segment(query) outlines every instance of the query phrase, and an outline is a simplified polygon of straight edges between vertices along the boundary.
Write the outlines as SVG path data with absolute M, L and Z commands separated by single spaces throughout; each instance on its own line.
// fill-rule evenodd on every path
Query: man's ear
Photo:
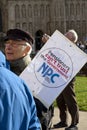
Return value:
M 28 54 L 31 48 L 29 47 L 31 46 L 26 46 L 25 50 L 25 54 Z
M 31 51 L 30 50 L 30 46 L 27 46 L 26 49 L 27 52 Z

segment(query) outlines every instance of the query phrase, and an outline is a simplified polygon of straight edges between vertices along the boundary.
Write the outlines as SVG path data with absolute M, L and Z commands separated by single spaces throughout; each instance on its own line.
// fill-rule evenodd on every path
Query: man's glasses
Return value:
M 20 43 L 23 41 L 13 40 L 9 40 L 5 42 L 5 47 L 6 47 L 10 45 L 13 47 L 23 46 L 27 46 L 30 45 L 26 42 L 24 43 Z

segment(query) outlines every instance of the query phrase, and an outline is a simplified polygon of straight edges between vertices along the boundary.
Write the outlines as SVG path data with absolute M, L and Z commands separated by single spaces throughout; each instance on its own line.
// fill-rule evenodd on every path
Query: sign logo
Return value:
M 54 72 L 52 68 L 48 66 L 44 61 L 43 63 L 40 68 L 39 68 L 37 72 L 41 72 L 42 77 L 49 77 L 49 79 L 51 83 L 55 83 L 55 82 L 54 78 L 57 77 L 59 77 L 59 74 L 55 73 Z
M 38 56 L 38 53 L 34 63 L 34 71 L 36 78 L 40 83 L 46 87 L 52 88 L 56 87 L 54 88 L 60 87 L 68 82 L 68 81 L 72 75 L 73 68 L 73 64 L 71 59 L 69 55 L 64 50 L 57 48 L 49 48 L 45 50 L 44 49 L 41 53 L 40 52 Z M 40 62 L 37 62 L 38 61 Z

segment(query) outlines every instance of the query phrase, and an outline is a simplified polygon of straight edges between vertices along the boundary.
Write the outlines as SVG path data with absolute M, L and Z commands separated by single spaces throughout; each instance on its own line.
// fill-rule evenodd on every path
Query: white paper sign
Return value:
M 38 53 L 29 65 L 22 73 L 20 76 L 23 80 L 24 79 L 29 86 L 32 91 L 34 96 L 38 98 L 47 108 L 53 103 L 56 98 L 63 90 L 71 80 L 79 71 L 87 61 L 87 54 L 86 54 L 82 51 L 74 44 L 70 41 L 62 34 L 57 30 L 54 33 L 47 42 Z

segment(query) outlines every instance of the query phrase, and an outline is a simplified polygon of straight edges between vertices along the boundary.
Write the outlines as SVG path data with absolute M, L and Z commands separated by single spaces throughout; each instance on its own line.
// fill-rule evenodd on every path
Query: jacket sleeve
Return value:
M 2 88 L 0 88 L 0 130 L 10 130 L 10 113 L 11 113 L 10 109 L 10 105 L 7 104 L 9 104 L 8 99 L 9 101 L 6 91 Z
M 29 126 L 29 130 L 41 130 L 41 127 L 40 122 L 37 116 L 36 106 L 33 104 L 32 103 L 31 110 L 31 118 Z
M 29 102 L 30 106 L 29 104 L 30 112 L 28 113 L 31 113 L 30 119 L 29 126 L 28 130 L 41 130 L 41 125 L 39 120 L 37 116 L 37 112 L 35 102 L 31 92 L 30 91 L 28 87 L 28 85 L 27 87 L 25 83 L 24 86 L 25 84 L 25 88 L 28 98 Z

